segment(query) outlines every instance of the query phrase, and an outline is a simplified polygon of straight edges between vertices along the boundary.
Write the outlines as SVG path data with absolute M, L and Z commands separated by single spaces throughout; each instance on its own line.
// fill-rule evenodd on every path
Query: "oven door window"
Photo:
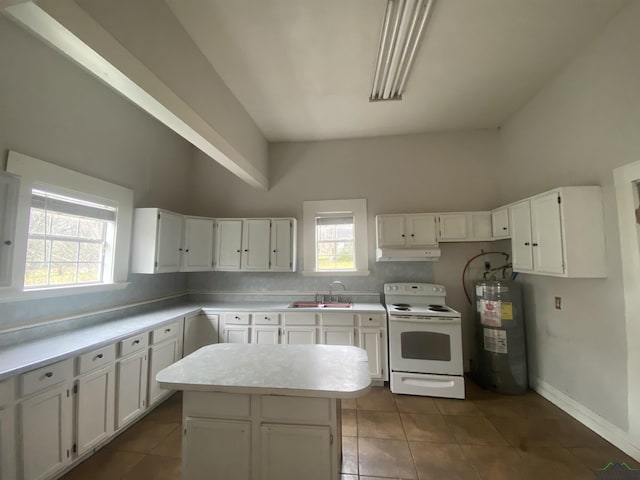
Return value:
M 451 361 L 451 340 L 450 335 L 436 332 L 413 331 L 401 332 L 401 357 L 405 359 L 411 359 L 435 361 Z

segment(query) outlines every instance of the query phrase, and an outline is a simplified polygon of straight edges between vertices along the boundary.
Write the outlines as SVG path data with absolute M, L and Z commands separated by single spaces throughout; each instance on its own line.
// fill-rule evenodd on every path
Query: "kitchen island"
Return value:
M 338 480 L 341 461 L 341 399 L 359 397 L 367 392 L 371 384 L 366 351 L 356 347 L 321 345 L 264 345 L 218 344 L 204 347 L 158 373 L 156 379 L 161 387 L 174 390 L 183 390 L 183 428 L 182 457 L 183 480 L 217 479 L 232 480 Z

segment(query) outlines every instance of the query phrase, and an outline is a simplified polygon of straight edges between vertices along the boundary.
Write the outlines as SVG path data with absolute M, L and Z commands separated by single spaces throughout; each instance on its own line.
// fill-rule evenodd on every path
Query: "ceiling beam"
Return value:
M 148 68 L 125 48 L 72 0 L 43 0 L 38 2 L 13 0 L 0 0 L 5 14 L 27 28 L 154 117 L 253 187 L 269 190 L 269 179 L 235 148 L 205 120 L 166 85 Z

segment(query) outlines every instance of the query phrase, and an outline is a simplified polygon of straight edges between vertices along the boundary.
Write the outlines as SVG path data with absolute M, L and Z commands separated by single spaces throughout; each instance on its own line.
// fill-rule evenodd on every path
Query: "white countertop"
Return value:
M 372 303 L 354 302 L 352 308 L 332 308 L 334 307 L 324 308 L 313 307 L 307 308 L 291 308 L 287 307 L 293 302 L 283 303 L 285 302 L 243 302 L 233 303 L 235 302 L 213 303 L 203 302 L 201 305 L 203 309 L 212 312 L 237 311 L 268 312 L 267 311 L 291 312 L 302 311 L 309 311 L 321 313 L 339 312 L 342 313 L 386 313 L 384 306 L 379 303 Z
M 216 344 L 206 346 L 159 372 L 156 378 L 162 388 L 192 391 L 211 391 L 235 393 L 335 398 L 354 398 L 362 395 L 370 389 L 371 382 L 366 351 L 358 347 L 322 345 L 272 345 L 250 344 Z

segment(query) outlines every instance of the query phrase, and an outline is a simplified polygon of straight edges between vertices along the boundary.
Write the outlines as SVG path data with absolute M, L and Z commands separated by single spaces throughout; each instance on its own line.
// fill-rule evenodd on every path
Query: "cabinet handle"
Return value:
M 538 243 L 533 243 L 532 246 L 534 246 L 534 247 L 538 246 Z
M 49 378 L 53 377 L 53 372 L 47 372 L 43 375 L 47 378 Z
M 245 249 L 244 252 L 248 252 L 248 249 Z
M 183 251 L 183 249 L 181 248 L 178 249 L 179 251 Z
M 507 227 L 502 227 L 502 230 L 506 231 L 507 229 Z
M 4 244 L 8 246 L 12 245 L 12 241 L 11 240 L 7 240 L 3 242 L 5 243 Z
M 528 242 L 524 242 L 525 247 L 526 246 L 529 246 L 531 244 Z
M 172 331 L 170 330 L 172 329 L 168 328 L 166 330 L 165 328 L 165 333 L 168 333 Z
M 132 342 L 132 345 L 136 345 L 140 343 L 140 340 L 136 340 Z
M 273 250 L 273 253 L 276 253 L 277 251 L 278 250 Z
M 188 253 L 189 251 L 189 249 L 187 249 L 184 251 Z
M 411 234 L 411 237 L 415 237 L 415 235 L 413 234 Z
M 96 354 L 96 359 L 101 359 L 103 358 L 103 354 L 98 354 L 97 356 Z
M 237 253 L 240 253 L 242 251 L 239 249 L 238 248 Z
M 405 234 L 404 234 L 401 235 L 403 239 L 405 236 Z

